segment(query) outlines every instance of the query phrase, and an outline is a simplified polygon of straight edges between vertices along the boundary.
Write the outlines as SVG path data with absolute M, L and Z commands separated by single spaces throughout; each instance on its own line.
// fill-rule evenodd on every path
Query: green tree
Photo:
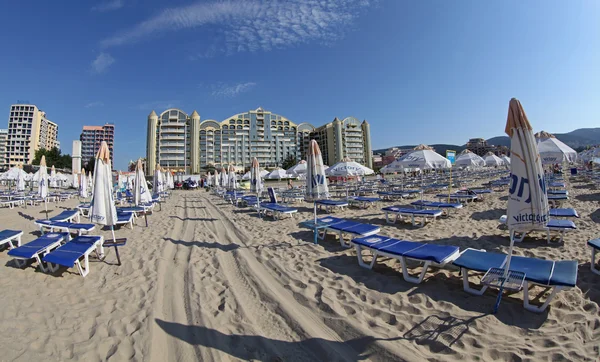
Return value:
M 85 163 L 84 169 L 87 173 L 91 172 L 92 174 L 94 173 L 95 163 L 95 157 L 91 157 L 86 164 Z
M 282 168 L 287 170 L 296 164 L 296 159 L 295 155 L 291 154 L 288 154 L 287 158 L 283 161 L 282 166 Z
M 63 169 L 68 168 L 69 170 L 72 166 L 72 158 L 69 154 L 62 155 L 60 150 L 55 147 L 49 150 L 47 149 L 40 149 L 35 152 L 34 160 L 32 162 L 33 165 L 39 165 L 41 161 L 42 156 L 45 156 L 47 166 L 55 166 L 55 168 Z

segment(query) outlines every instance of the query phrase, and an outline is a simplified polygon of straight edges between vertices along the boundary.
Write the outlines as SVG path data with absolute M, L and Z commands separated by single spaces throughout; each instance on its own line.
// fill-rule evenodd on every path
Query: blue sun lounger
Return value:
M 4 230 L 0 231 L 0 246 L 5 245 L 3 244 L 8 244 L 9 248 L 11 249 L 15 248 L 15 243 L 17 247 L 21 245 L 21 236 L 23 235 L 23 231 L 10 230 L 6 229 L 8 230 Z
M 523 304 L 525 309 L 529 311 L 538 313 L 544 311 L 557 293 L 561 290 L 573 287 L 576 285 L 578 267 L 577 261 L 573 260 L 553 261 L 541 259 L 517 256 L 511 257 L 510 270 L 521 272 L 525 274 L 525 279 L 523 287 Z M 507 255 L 499 253 L 489 253 L 481 250 L 467 249 L 461 253 L 459 257 L 452 263 L 461 269 L 463 280 L 463 287 L 466 292 L 476 295 L 482 295 L 487 288 L 487 285 L 478 290 L 470 287 L 468 277 L 469 270 L 483 273 L 487 272 L 490 268 L 503 268 L 507 260 Z M 530 305 L 529 290 L 530 284 L 553 289 L 551 293 L 546 300 L 541 306 Z
M 547 193 L 549 195 L 563 195 L 568 196 L 568 191 L 564 189 L 557 189 L 553 190 L 548 190 Z
M 411 203 L 411 205 L 421 209 L 432 209 L 447 210 L 449 215 L 449 211 L 463 208 L 463 205 L 459 203 L 451 203 L 437 202 L 425 200 L 419 200 Z
M 134 212 L 117 212 L 117 218 L 116 225 L 124 225 L 129 224 L 131 229 L 133 229 Z
M 364 237 L 354 239 L 350 242 L 355 246 L 359 265 L 364 268 L 371 269 L 380 255 L 386 257 L 397 259 L 401 262 L 403 277 L 408 282 L 418 284 L 422 281 L 430 265 L 441 267 L 454 260 L 460 255 L 458 246 L 447 246 L 408 241 L 400 240 L 378 235 Z M 423 264 L 422 270 L 418 277 L 411 276 L 408 271 L 407 266 L 407 260 L 413 260 Z M 369 250 L 373 256 L 371 261 L 368 265 L 364 260 L 362 254 L 363 249 Z
M 357 196 L 355 197 L 349 197 L 347 201 L 349 205 L 354 205 L 360 208 L 367 208 L 370 206 L 374 205 L 382 199 L 375 197 L 371 197 Z
M 378 226 L 360 223 L 350 220 L 333 217 L 318 218 L 318 222 L 321 226 L 322 233 L 318 234 L 318 239 L 324 240 L 328 231 L 335 233 L 339 236 L 340 244 L 344 247 L 350 247 L 352 246 L 344 241 L 344 234 L 349 234 L 355 237 L 362 237 L 376 234 L 381 230 Z
M 349 205 L 347 201 L 334 200 L 324 199 L 325 200 L 320 200 L 316 201 L 316 203 L 319 209 L 325 208 L 325 212 L 332 213 L 334 209 L 338 208 L 342 210 Z
M 48 219 L 48 220 L 58 222 L 72 222 L 76 219 L 78 223 L 80 219 L 79 214 L 79 210 L 77 209 L 73 209 L 75 210 L 65 210 L 63 211 L 59 214 L 55 216 Z
M 103 245 L 103 236 L 78 236 L 65 244 L 52 251 L 43 257 L 42 261 L 48 263 L 48 268 L 50 272 L 56 272 L 60 265 L 69 268 L 76 266 L 81 276 L 84 277 L 89 273 L 89 255 L 92 251 L 96 251 L 98 258 L 102 259 L 104 254 L 102 243 Z
M 83 204 L 79 204 L 77 207 L 82 217 L 88 217 L 91 209 L 91 204 L 87 203 Z
M 391 200 L 391 201 L 405 198 L 409 197 L 410 194 L 408 192 L 398 191 L 379 191 L 378 190 L 377 195 L 379 195 L 381 199 L 386 200 Z
M 58 231 L 71 233 L 72 232 L 76 232 L 80 236 L 83 232 L 88 233 L 95 228 L 95 224 L 83 223 L 61 222 L 55 222 L 48 220 L 38 220 L 34 223 L 40 227 L 41 232 L 43 235 L 46 229 L 50 232 Z
M 549 210 L 549 215 L 552 217 L 564 217 L 568 218 L 570 217 L 579 218 L 579 216 L 576 210 L 572 208 L 554 208 Z
M 538 230 L 536 231 L 545 231 L 547 234 L 547 240 L 549 244 L 551 240 L 551 232 L 557 233 L 560 237 L 558 242 L 562 242 L 565 233 L 569 231 L 577 229 L 577 228 L 573 221 L 569 220 L 559 219 L 554 219 L 550 218 L 548 222 L 546 228 Z M 522 233 L 518 238 L 515 232 L 515 242 L 522 242 L 524 239 L 527 233 Z M 507 215 L 502 215 L 499 221 L 502 224 L 506 224 L 507 219 Z
M 458 193 L 447 195 L 449 194 L 439 194 L 435 196 L 440 200 L 440 202 L 447 200 L 459 202 L 466 202 L 464 203 L 472 202 L 478 199 L 478 196 L 474 194 Z
M 15 261 L 18 267 L 22 267 L 26 265 L 26 261 L 35 259 L 42 271 L 47 272 L 48 270 L 40 258 L 47 254 L 52 250 L 56 248 L 69 239 L 69 233 L 48 233 L 30 242 L 9 251 L 7 256 L 11 256 Z
M 298 211 L 296 208 L 290 207 L 275 203 L 261 203 L 258 211 L 264 215 L 271 215 L 275 220 L 279 220 L 282 215 L 288 215 L 291 217 Z
M 425 225 L 427 219 L 431 219 L 435 220 L 444 213 L 440 210 L 434 210 L 420 209 L 407 208 L 400 206 L 393 206 L 387 207 L 381 209 L 385 212 L 386 223 L 392 224 L 400 220 L 404 220 L 404 217 L 410 217 L 412 225 L 421 227 Z M 395 215 L 394 220 L 390 221 L 389 213 Z M 416 222 L 416 217 L 421 217 L 422 219 L 420 224 Z
M 591 249 L 591 258 L 590 267 L 592 272 L 598 275 L 600 275 L 600 270 L 596 265 L 596 253 L 600 248 L 600 239 L 592 239 L 587 242 L 588 245 Z

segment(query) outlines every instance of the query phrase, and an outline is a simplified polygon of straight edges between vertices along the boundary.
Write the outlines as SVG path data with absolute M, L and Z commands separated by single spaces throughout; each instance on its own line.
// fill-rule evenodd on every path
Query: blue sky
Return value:
M 28 100 L 47 112 L 50 119 L 58 123 L 63 152 L 71 153 L 71 140 L 78 139 L 82 124 L 116 123 L 115 167 L 124 169 L 129 159 L 145 156 L 146 118 L 152 109 L 159 111 L 176 106 L 190 114 L 195 108 L 203 119 L 222 119 L 260 106 L 295 121 L 320 125 L 337 117 L 354 116 L 371 122 L 373 148 L 420 143 L 465 143 L 469 137 L 502 136 L 510 97 L 520 98 L 536 131 L 567 132 L 577 128 L 600 126 L 600 1 L 531 0 L 527 1 L 373 0 L 202 1 L 110 0 L 61 2 L 34 0 L 3 3 L 0 27 L 0 105 L 8 120 L 9 106 L 17 100 Z

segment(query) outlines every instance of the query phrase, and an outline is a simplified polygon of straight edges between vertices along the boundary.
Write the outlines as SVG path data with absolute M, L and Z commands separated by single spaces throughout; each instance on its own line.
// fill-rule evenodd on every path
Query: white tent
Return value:
M 509 157 L 505 155 L 502 155 L 501 158 L 504 163 L 506 166 L 510 166 L 511 165 L 511 161 Z
M 486 154 L 484 158 L 487 167 L 501 166 L 504 165 L 504 161 L 501 158 L 490 152 Z
M 282 179 L 292 177 L 286 173 L 286 171 L 280 168 L 277 168 L 269 173 L 263 178 L 268 179 Z
M 481 167 L 485 166 L 485 162 L 483 158 L 476 154 L 468 150 L 464 150 L 456 159 L 454 165 L 458 167 Z
M 295 175 L 297 176 L 308 173 L 307 172 L 307 163 L 305 160 L 301 160 L 295 165 L 286 170 L 287 173 L 291 175 Z
M 327 176 L 340 176 L 344 177 L 351 176 L 359 176 L 370 175 L 375 172 L 371 169 L 346 158 L 341 161 L 335 164 L 328 168 L 325 172 Z
M 451 162 L 447 159 L 426 146 L 421 145 L 411 152 L 406 154 L 388 165 L 389 169 L 395 172 L 407 169 L 420 169 L 424 170 L 435 169 L 445 169 L 451 167 Z
M 577 152 L 567 145 L 559 140 L 553 135 L 543 131 L 536 134 L 537 144 L 540 156 L 542 159 L 542 164 L 561 164 L 565 162 L 575 162 L 577 158 Z

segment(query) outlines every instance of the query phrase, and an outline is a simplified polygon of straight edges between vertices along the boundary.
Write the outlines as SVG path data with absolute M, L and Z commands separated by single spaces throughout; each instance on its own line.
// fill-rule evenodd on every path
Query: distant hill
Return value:
M 556 133 L 554 134 L 558 139 L 575 149 L 600 144 L 600 128 L 582 128 L 566 133 Z M 461 146 L 446 144 L 433 144 L 428 146 L 430 146 L 434 148 L 437 153 L 444 155 L 446 150 L 456 150 L 458 153 L 466 148 L 466 144 Z M 510 147 L 510 138 L 507 136 L 497 136 L 487 140 L 488 144 L 498 146 L 505 146 Z M 413 148 L 417 145 L 405 145 L 403 146 L 395 146 L 399 148 Z M 387 149 L 381 149 L 372 151 L 375 153 L 383 153 Z

